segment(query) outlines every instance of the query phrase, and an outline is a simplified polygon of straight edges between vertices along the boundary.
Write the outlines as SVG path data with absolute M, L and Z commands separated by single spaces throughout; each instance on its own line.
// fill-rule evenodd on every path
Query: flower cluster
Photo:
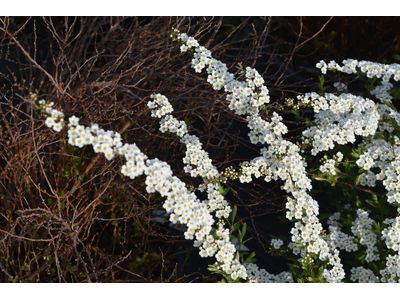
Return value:
M 341 92 L 347 89 L 348 88 L 346 84 L 338 82 L 336 82 L 332 85 L 339 91 L 337 92 Z
M 358 148 L 359 157 L 355 163 L 365 171 L 360 176 L 360 184 L 365 186 L 376 187 L 376 181 L 380 180 L 387 191 L 386 196 L 388 204 L 400 204 L 400 142 L 398 136 L 393 136 L 389 141 L 384 138 L 384 131 L 392 133 L 400 123 L 399 113 L 391 104 L 392 97 L 388 91 L 394 86 L 388 81 L 393 78 L 397 82 L 400 78 L 400 65 L 396 64 L 387 65 L 349 59 L 344 61 L 342 67 L 332 61 L 329 65 L 321 61 L 317 66 L 324 73 L 329 68 L 350 74 L 365 73 L 368 78 L 380 78 L 380 82 L 371 92 L 381 103 L 375 104 L 360 100 L 363 105 L 356 109 L 365 115 L 369 109 L 369 123 L 364 116 L 361 128 L 353 125 L 353 127 L 358 129 L 358 133 L 353 131 L 357 134 L 368 138 L 368 132 L 372 138 L 364 139 Z M 370 262 L 380 259 L 377 246 L 377 235 L 372 232 L 373 220 L 369 218 L 366 211 L 358 209 L 356 218 L 351 227 L 353 234 L 360 239 L 359 243 L 367 247 L 365 261 Z M 399 253 L 400 249 L 400 211 L 398 208 L 396 218 L 388 218 L 383 221 L 387 226 L 381 233 L 381 237 L 385 242 L 387 248 Z M 380 273 L 382 282 L 397 282 L 400 277 L 399 254 L 394 255 L 388 254 L 385 267 Z M 379 282 L 379 278 L 370 270 L 360 267 L 351 269 L 351 280 L 362 282 Z M 334 120 L 326 118 L 323 111 L 316 114 L 322 116 L 326 121 L 324 129 L 331 127 L 328 123 Z M 322 108 L 328 110 L 328 116 L 333 116 L 334 107 L 326 105 Z M 353 116 L 347 119 L 361 121 Z
M 266 181 L 281 179 L 285 181 L 283 188 L 292 194 L 294 198 L 287 201 L 293 206 L 286 216 L 290 219 L 294 218 L 302 221 L 294 223 L 298 226 L 294 231 L 292 238 L 299 242 L 307 244 L 315 254 L 320 254 L 320 259 L 325 260 L 336 255 L 321 236 L 322 226 L 317 218 L 318 212 L 318 203 L 305 192 L 311 188 L 311 180 L 307 177 L 305 168 L 306 164 L 304 160 L 299 154 L 300 148 L 296 145 L 283 139 L 281 135 L 287 132 L 286 126 L 281 122 L 282 118 L 274 112 L 270 123 L 259 116 L 259 106 L 269 102 L 268 91 L 256 70 L 248 68 L 244 71 L 246 82 L 242 83 L 234 80 L 234 76 L 227 71 L 226 65 L 212 58 L 209 53 L 195 43 L 188 44 L 189 39 L 186 34 L 182 34 L 175 30 L 174 34 L 181 43 L 187 46 L 183 49 L 192 49 L 197 57 L 201 57 L 209 75 L 208 80 L 217 91 L 223 87 L 228 94 L 226 99 L 230 102 L 229 106 L 237 115 L 247 115 L 248 126 L 251 130 L 249 136 L 252 143 L 267 143 L 270 147 L 259 149 L 263 156 L 255 158 L 250 162 L 242 163 L 241 168 L 242 174 L 239 178 L 241 182 L 250 182 L 252 175 L 259 176 L 265 176 Z M 333 281 L 342 280 L 344 272 L 340 265 L 335 262 L 334 271 L 330 271 L 329 280 Z M 306 253 L 302 251 L 294 244 L 289 244 L 293 251 L 304 256 Z
M 263 269 L 259 269 L 256 264 L 251 263 L 247 263 L 249 264 L 245 264 L 250 281 L 250 283 L 290 283 L 294 282 L 292 275 L 290 272 L 283 272 L 277 275 L 273 275 L 269 273 L 265 270 Z
M 52 108 L 53 104 L 54 105 L 53 101 L 47 104 L 43 99 L 38 101 L 38 104 L 44 109 L 45 113 L 49 114 L 49 117 L 47 117 L 45 123 L 47 127 L 51 128 L 57 132 L 60 132 L 61 130 L 64 126 L 64 119 L 63 121 L 64 114 L 61 112 Z
M 175 197 L 171 200 L 168 196 L 168 192 L 164 193 L 158 189 L 162 196 L 167 196 L 168 198 L 165 202 L 164 207 L 168 213 L 171 213 L 170 220 L 174 223 L 178 222 L 187 226 L 187 230 L 184 234 L 186 239 L 191 239 L 196 238 L 194 246 L 200 248 L 200 257 L 208 257 L 215 256 L 218 263 L 218 268 L 230 275 L 232 280 L 239 278 L 246 279 L 247 275 L 245 267 L 240 264 L 238 260 L 234 259 L 235 247 L 230 241 L 229 229 L 224 229 L 222 221 L 218 223 L 218 228 L 213 235 L 208 229 L 214 221 L 210 213 L 215 213 L 215 216 L 219 219 L 223 217 L 228 219 L 231 209 L 228 203 L 221 194 L 219 185 L 215 182 L 208 181 L 203 185 L 208 195 L 208 200 L 202 202 L 204 211 L 199 210 L 194 213 L 191 209 L 191 205 Z M 150 96 L 156 101 L 149 102 L 148 106 L 153 109 L 151 115 L 161 118 L 160 123 L 160 130 L 163 132 L 167 131 L 176 133 L 180 137 L 180 141 L 186 145 L 186 154 L 183 160 L 186 165 L 184 169 L 194 177 L 199 175 L 206 180 L 216 179 L 220 177 L 218 170 L 213 164 L 207 153 L 202 148 L 202 144 L 196 136 L 188 134 L 187 126 L 184 121 L 180 121 L 169 114 L 173 109 L 167 98 L 160 94 Z M 163 107 L 170 108 L 167 113 L 162 116 L 156 112 L 168 110 Z M 199 222 L 205 218 L 209 225 Z M 157 181 L 155 177 L 153 181 Z M 181 213 L 183 209 L 185 213 Z
M 326 155 L 325 155 L 323 159 L 321 159 L 321 166 L 320 164 L 319 170 L 323 173 L 329 172 L 330 174 L 335 175 L 336 175 L 335 165 L 336 163 L 341 161 L 343 157 L 343 153 L 339 152 L 334 155 L 333 159 L 328 159 Z
M 149 101 L 147 104 L 150 109 L 152 109 L 151 114 L 152 117 L 156 117 L 160 118 L 172 112 L 173 112 L 173 108 L 166 97 L 162 95 L 158 94 L 156 95 L 152 95 L 149 97 L 155 100 L 153 101 Z
M 363 245 L 367 246 L 366 255 L 365 261 L 370 262 L 381 259 L 378 254 L 378 248 L 376 247 L 377 239 L 376 234 L 371 231 L 373 223 L 372 219 L 368 217 L 368 213 L 361 209 L 357 209 L 357 218 L 353 222 L 351 229 L 355 237 L 356 236 L 360 236 L 360 240 L 359 243 Z
M 331 61 L 328 65 L 322 60 L 315 66 L 320 69 L 323 74 L 326 74 L 327 69 L 332 70 L 336 70 L 344 73 L 351 74 L 357 74 L 359 69 L 362 73 L 365 73 L 368 78 L 372 78 L 375 76 L 378 78 L 382 78 L 382 81 L 387 82 L 392 78 L 396 81 L 400 80 L 400 68 L 398 64 L 390 64 L 390 65 L 373 62 L 367 61 L 360 61 L 353 59 L 347 59 L 342 61 L 343 67 L 334 61 Z
M 271 243 L 275 249 L 279 249 L 283 244 L 283 241 L 280 239 L 271 239 Z
M 81 148 L 86 145 L 92 145 L 95 152 L 98 153 L 103 153 L 108 160 L 113 159 L 115 155 L 115 151 L 122 155 L 130 148 L 126 148 L 127 146 L 122 147 L 122 139 L 119 133 L 115 133 L 111 130 L 106 131 L 102 129 L 96 124 L 94 124 L 89 127 L 85 127 L 79 124 L 79 118 L 73 116 L 69 118 L 68 143 Z
M 334 249 L 334 253 L 329 255 L 329 265 L 333 266 L 332 267 L 331 269 L 325 269 L 322 274 L 328 283 L 336 283 L 341 282 L 341 281 L 345 276 L 344 270 L 339 255 L 339 251 L 336 249 Z
M 336 70 L 344 73 L 351 74 L 357 74 L 358 72 L 365 73 L 368 78 L 372 78 L 376 77 L 381 79 L 381 84 L 376 86 L 372 92 L 371 90 L 371 94 L 376 96 L 376 98 L 380 100 L 384 103 L 390 103 L 392 96 L 387 92 L 394 86 L 388 81 L 392 78 L 396 81 L 400 80 L 400 64 L 384 64 L 367 61 L 359 61 L 352 59 L 342 60 L 343 66 L 341 66 L 334 61 L 331 61 L 328 65 L 323 60 L 317 63 L 316 67 L 320 69 L 324 75 L 328 69 L 333 71 Z
M 259 80 L 251 81 L 253 77 L 257 78 L 258 73 L 246 67 L 245 76 L 247 84 L 237 82 L 227 70 L 226 65 L 212 59 L 209 53 L 195 43 L 186 46 L 195 50 L 194 68 L 199 72 L 206 67 L 209 74 L 208 81 L 217 91 L 223 87 L 228 94 L 227 99 L 230 103 L 230 108 L 240 115 L 247 115 L 248 126 L 250 130 L 249 137 L 252 143 L 269 144 L 269 149 L 263 147 L 260 151 L 263 155 L 241 165 L 240 182 L 251 182 L 251 176 L 264 176 L 266 181 L 281 179 L 285 181 L 283 188 L 294 196 L 287 201 L 287 218 L 300 220 L 291 231 L 293 243 L 288 244 L 295 254 L 300 254 L 305 257 L 307 252 L 297 247 L 295 242 L 306 243 L 308 252 L 319 254 L 321 260 L 329 259 L 330 270 L 326 269 L 323 274 L 328 282 L 338 282 L 345 276 L 336 248 L 348 251 L 357 251 L 358 247 L 352 237 L 340 231 L 340 227 L 330 224 L 329 233 L 325 242 L 321 236 L 322 228 L 317 218 L 319 205 L 304 191 L 311 187 L 305 173 L 305 163 L 298 155 L 298 148 L 289 142 L 284 141 L 280 136 L 288 131 L 275 112 L 270 122 L 262 119 L 258 114 L 259 105 L 270 102 L 263 98 L 268 95 L 268 91 Z M 350 94 L 342 94 L 338 96 L 331 94 L 319 95 L 315 93 L 309 93 L 298 97 L 299 103 L 304 104 L 310 103 L 315 112 L 315 125 L 303 133 L 305 142 L 313 145 L 312 154 L 333 149 L 335 142 L 342 145 L 355 142 L 356 136 L 371 137 L 384 130 L 392 132 L 394 127 L 384 119 L 393 119 L 400 125 L 400 115 L 386 104 L 390 103 L 391 97 L 388 90 L 394 86 L 389 81 L 392 76 L 396 81 L 399 79 L 400 69 L 398 65 L 381 65 L 368 62 L 358 62 L 354 60 L 345 60 L 343 68 L 333 61 L 327 64 L 322 61 L 317 65 L 325 73 L 327 69 L 334 69 L 351 74 L 360 70 L 370 78 L 375 76 L 382 78 L 381 83 L 370 93 L 383 103 L 375 105 L 372 100 Z M 389 151 L 384 151 L 385 143 L 378 139 L 367 140 L 358 148 L 363 150 L 356 164 L 366 170 L 360 177 L 360 183 L 364 185 L 375 186 L 375 180 L 380 179 L 388 190 L 388 201 L 400 201 L 400 195 L 397 191 L 397 159 L 393 160 L 394 152 L 396 157 L 399 151 L 396 146 L 388 145 Z M 376 254 L 376 236 L 371 231 L 371 221 L 363 210 L 359 210 L 357 219 L 353 222 L 352 231 L 357 236 L 361 236 L 360 244 L 367 246 L 367 262 L 380 258 Z M 320 167 L 320 171 L 336 174 L 335 167 L 336 161 L 341 162 L 343 155 L 339 152 L 333 160 L 326 159 Z M 335 87 L 340 91 L 347 89 L 346 85 L 337 83 Z M 371 170 L 374 166 L 381 169 L 381 174 L 375 174 Z M 262 98 L 261 103 L 257 100 L 257 96 Z M 185 38 L 180 40 L 185 44 Z
M 355 136 L 357 135 L 365 137 L 376 134 L 380 118 L 380 115 L 373 101 L 369 99 L 365 99 L 361 97 L 350 94 L 342 94 L 338 96 L 331 94 L 326 94 L 322 97 L 316 93 L 308 93 L 298 96 L 299 102 L 306 104 L 310 103 L 316 113 L 315 118 L 316 125 L 307 129 L 303 133 L 305 143 L 312 143 L 312 155 L 316 155 L 322 151 L 327 151 L 335 146 L 334 142 L 342 145 L 355 142 Z
M 93 145 L 94 151 L 103 153 L 110 161 L 115 154 L 125 157 L 127 161 L 121 168 L 121 173 L 132 179 L 143 174 L 146 174 L 146 190 L 150 193 L 157 192 L 167 198 L 162 207 L 170 214 L 170 221 L 175 224 L 179 223 L 185 225 L 187 229 L 184 235 L 186 239 L 195 239 L 194 246 L 200 247 L 200 256 L 205 257 L 215 256 L 221 269 L 230 274 L 232 279 L 247 278 L 246 268 L 233 258 L 236 251 L 235 246 L 231 243 L 229 230 L 223 228 L 223 223 L 218 223 L 218 229 L 213 229 L 214 219 L 210 213 L 216 211 L 216 217 L 228 217 L 231 210 L 228 204 L 218 192 L 219 188 L 218 184 L 208 183 L 209 200 L 202 202 L 198 199 L 195 194 L 187 190 L 185 185 L 178 177 L 173 176 L 170 166 L 166 163 L 157 159 L 150 159 L 134 144 L 123 144 L 120 134 L 109 131 L 104 131 L 96 123 L 87 128 L 79 124 L 79 118 L 72 116 L 69 120 L 68 143 L 75 146 Z M 59 111 L 53 109 L 45 111 L 53 117 L 64 115 Z M 159 105 L 164 105 L 168 108 L 168 103 L 154 101 Z M 154 96 L 156 100 L 160 98 L 165 101 L 161 96 Z
M 338 222 L 340 218 L 340 214 L 338 211 L 328 218 L 329 233 L 327 236 L 327 240 L 330 246 L 336 248 L 338 248 L 342 250 L 346 250 L 348 252 L 354 251 L 358 250 L 358 245 L 352 240 L 356 237 L 345 234 L 341 231 L 342 225 Z
M 179 121 L 171 115 L 169 114 L 163 117 L 158 116 L 153 112 L 163 111 L 165 107 L 172 107 L 167 98 L 160 94 L 152 95 L 152 98 L 157 99 L 162 99 L 162 101 L 158 101 L 156 106 L 153 102 L 149 102 L 148 107 L 153 108 L 152 115 L 161 118 L 160 125 L 160 131 L 164 132 L 168 131 L 176 134 L 181 137 L 180 141 L 186 145 L 186 154 L 183 160 L 186 166 L 184 167 L 185 172 L 190 173 L 192 177 L 201 176 L 201 177 L 211 179 L 217 177 L 218 171 L 216 167 L 212 165 L 212 160 L 208 157 L 208 153 L 202 149 L 202 144 L 196 136 L 188 134 L 187 126 L 184 121 Z M 172 112 L 172 108 L 168 111 Z M 196 165 L 196 168 L 192 167 Z
M 386 266 L 384 269 L 380 270 L 381 278 L 381 282 L 387 282 L 392 283 L 399 282 L 400 276 L 400 255 L 396 254 L 397 255 L 393 255 L 389 254 L 386 261 Z
M 360 182 L 362 185 L 375 186 L 377 180 L 381 180 L 387 191 L 387 200 L 390 204 L 395 202 L 400 203 L 400 139 L 395 135 L 393 144 L 386 141 L 386 140 L 379 138 L 374 139 L 368 142 L 364 142 L 359 145 L 359 149 L 363 149 L 363 152 L 356 162 L 358 166 L 368 171 L 368 174 L 362 173 Z M 374 173 L 371 169 L 373 167 L 381 171 Z
M 354 267 L 350 270 L 351 274 L 350 280 L 354 282 L 365 283 L 378 283 L 380 282 L 379 277 L 375 275 L 373 271 L 360 266 L 361 267 Z
M 396 251 L 400 251 L 400 216 L 395 217 L 397 218 L 391 219 L 385 219 L 384 223 L 388 225 L 388 227 L 383 230 L 382 233 L 382 239 L 385 240 L 387 247 Z M 398 212 L 400 212 L 400 209 L 398 209 Z

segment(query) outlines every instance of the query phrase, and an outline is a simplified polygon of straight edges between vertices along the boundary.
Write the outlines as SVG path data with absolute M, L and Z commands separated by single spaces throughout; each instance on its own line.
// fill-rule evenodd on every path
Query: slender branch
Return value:
M 355 189 L 361 190 L 365 192 L 377 195 L 380 197 L 386 197 L 386 196 L 376 192 L 366 189 L 344 182 L 339 181 L 337 180 L 332 181 L 335 183 L 346 185 L 351 187 Z M 317 178 L 325 180 L 327 179 L 319 176 L 315 176 L 316 180 Z M 317 174 L 310 173 L 310 175 L 315 175 Z
M 11 35 L 8 31 L 1 27 L 0 26 L 0 30 L 7 34 L 15 43 L 21 50 L 28 59 L 39 69 L 44 73 L 46 74 L 46 75 L 54 85 L 61 94 L 65 94 L 65 92 L 59 85 L 52 75 L 47 72 L 44 68 L 37 63 L 35 59 L 32 58 L 29 54 L 13 35 Z
M 6 271 L 4 267 L 0 264 L 0 268 L 6 275 L 7 276 L 9 277 L 12 283 L 16 283 L 15 282 L 12 276 Z

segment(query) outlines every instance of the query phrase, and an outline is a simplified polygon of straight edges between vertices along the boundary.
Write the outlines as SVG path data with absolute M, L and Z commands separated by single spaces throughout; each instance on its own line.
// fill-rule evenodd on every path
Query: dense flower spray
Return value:
M 246 116 L 250 130 L 249 137 L 253 144 L 266 144 L 270 147 L 264 147 L 259 150 L 264 155 L 242 164 L 242 174 L 239 178 L 241 182 L 250 182 L 252 174 L 257 177 L 264 176 L 265 181 L 281 179 L 285 182 L 283 189 L 292 195 L 288 200 L 288 206 L 287 219 L 297 219 L 296 228 L 293 232 L 292 241 L 289 246 L 296 253 L 300 253 L 304 258 L 308 252 L 300 249 L 299 244 L 307 246 L 309 251 L 319 255 L 320 259 L 325 261 L 334 258 L 330 262 L 333 268 L 325 271 L 324 275 L 328 281 L 335 282 L 339 281 L 345 276 L 337 252 L 329 247 L 328 243 L 321 234 L 322 226 L 318 219 L 318 204 L 307 192 L 311 187 L 311 180 L 307 177 L 305 168 L 307 165 L 304 159 L 299 154 L 300 150 L 298 146 L 283 139 L 282 135 L 287 133 L 287 127 L 281 122 L 283 118 L 274 112 L 270 123 L 259 116 L 259 109 L 262 104 L 269 103 L 269 92 L 260 74 L 254 69 L 247 67 L 244 73 L 246 82 L 239 82 L 234 79 L 234 75 L 228 72 L 226 65 L 212 58 L 210 52 L 192 38 L 175 30 L 173 35 L 182 44 L 181 49 L 182 53 L 192 49 L 194 56 L 192 67 L 197 70 L 206 68 L 208 75 L 208 82 L 217 90 L 224 88 L 228 94 L 227 99 L 230 103 L 229 107 L 237 114 Z
M 341 282 L 345 275 L 339 251 L 353 252 L 360 250 L 354 239 L 358 236 L 360 245 L 366 248 L 366 262 L 380 260 L 377 251 L 378 236 L 371 231 L 373 221 L 366 210 L 358 209 L 357 216 L 350 226 L 353 235 L 342 232 L 342 225 L 339 221 L 342 212 L 338 212 L 329 217 L 327 234 L 318 219 L 319 205 L 310 195 L 311 181 L 306 172 L 307 164 L 301 154 L 301 146 L 282 138 L 288 131 L 281 116 L 274 112 L 268 121 L 260 117 L 259 111 L 262 106 L 269 103 L 269 92 L 261 75 L 254 69 L 248 67 L 243 70 L 245 82 L 238 82 L 224 63 L 213 58 L 210 51 L 199 44 L 197 40 L 174 29 L 170 37 L 181 44 L 180 51 L 193 54 L 192 67 L 198 74 L 205 69 L 208 75 L 207 80 L 215 90 L 225 89 L 230 108 L 234 113 L 245 116 L 250 130 L 249 138 L 252 143 L 266 145 L 260 149 L 261 156 L 241 164 L 239 180 L 244 183 L 252 181 L 252 176 L 263 177 L 266 182 L 281 179 L 284 183 L 282 187 L 288 194 L 286 218 L 295 222 L 291 232 L 291 241 L 287 246 L 296 255 L 300 255 L 303 262 L 312 261 L 311 254 L 326 266 L 320 270 L 326 282 Z M 103 130 L 96 123 L 87 128 L 79 124 L 79 120 L 76 116 L 69 117 L 68 132 L 68 143 L 78 147 L 92 145 L 95 152 L 102 152 L 109 161 L 117 154 L 127 159 L 121 170 L 122 174 L 132 179 L 146 175 L 146 190 L 150 193 L 157 192 L 166 199 L 162 207 L 169 213 L 171 223 L 184 225 L 186 239 L 194 240 L 194 246 L 199 248 L 200 257 L 215 257 L 217 268 L 230 276 L 232 280 L 241 279 L 253 282 L 293 282 L 293 275 L 289 272 L 273 275 L 251 263 L 240 264 L 235 246 L 231 241 L 229 229 L 225 228 L 225 222 L 232 210 L 222 194 L 218 182 L 222 175 L 214 165 L 197 137 L 188 133 L 187 124 L 172 117 L 173 107 L 165 96 L 156 93 L 147 104 L 151 111 L 151 116 L 160 119 L 160 131 L 175 133 L 187 148 L 183 161 L 185 165 L 184 170 L 193 177 L 201 176 L 205 182 L 199 188 L 207 193 L 207 199 L 199 200 L 172 171 L 168 164 L 155 158 L 150 160 L 135 144 L 124 144 L 120 134 Z M 310 145 L 312 155 L 331 150 L 337 146 L 355 142 L 357 136 L 364 138 L 358 149 L 361 153 L 356 162 L 359 167 L 367 171 L 360 175 L 360 185 L 373 187 L 379 179 L 387 191 L 387 203 L 400 204 L 400 141 L 396 135 L 390 142 L 378 135 L 384 132 L 392 133 L 394 124 L 400 125 L 400 115 L 391 103 L 392 97 L 388 91 L 394 86 L 388 80 L 400 80 L 400 68 L 398 64 L 386 65 L 348 59 L 343 61 L 343 67 L 333 61 L 328 64 L 321 60 L 317 65 L 324 74 L 329 69 L 351 74 L 359 72 L 365 73 L 368 78 L 381 78 L 381 84 L 375 87 L 371 92 L 381 103 L 347 93 L 341 95 L 309 93 L 298 97 L 298 105 L 312 106 L 315 113 L 314 125 L 303 132 L 303 145 Z M 385 268 L 380 270 L 380 277 L 370 270 L 361 266 L 351 269 L 351 280 L 361 282 L 398 281 L 400 277 L 400 216 L 385 220 L 386 227 L 380 232 L 388 249 L 395 251 L 396 255 L 388 255 Z M 49 127 L 58 132 L 65 126 L 62 113 L 42 100 L 38 102 L 48 116 L 45 123 Z M 332 159 L 324 157 L 319 168 L 322 173 L 336 174 L 338 165 L 343 159 L 343 153 L 337 152 Z M 274 238 L 271 242 L 275 249 L 280 249 L 284 242 Z M 346 90 L 347 86 L 339 83 L 334 86 L 340 91 Z

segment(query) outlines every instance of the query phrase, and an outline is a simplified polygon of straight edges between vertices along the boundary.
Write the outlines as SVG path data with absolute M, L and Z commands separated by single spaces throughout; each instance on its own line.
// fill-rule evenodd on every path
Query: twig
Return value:
M 4 267 L 0 264 L 0 268 L 10 279 L 12 283 L 15 283 L 15 281 L 14 281 L 12 276 L 6 271 Z

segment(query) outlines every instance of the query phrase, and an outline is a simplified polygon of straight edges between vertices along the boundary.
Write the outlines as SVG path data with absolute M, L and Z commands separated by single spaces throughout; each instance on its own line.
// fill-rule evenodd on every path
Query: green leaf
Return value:
M 317 78 L 319 78 L 319 82 L 321 86 L 322 87 L 324 83 L 324 76 L 322 75 Z
M 255 256 L 255 252 L 252 252 L 246 259 L 244 262 L 245 263 L 251 263 L 255 261 L 254 256 Z
M 247 225 L 248 224 L 244 223 L 242 229 L 242 234 L 241 239 L 242 241 L 244 237 L 247 229 Z
M 291 111 L 295 116 L 299 116 L 299 112 L 297 108 L 293 108 Z
M 240 61 L 236 67 L 237 69 L 242 70 L 243 70 L 242 61 L 241 63 Z
M 231 218 L 231 223 L 233 224 L 237 211 L 237 207 L 236 204 L 233 208 L 232 212 L 231 213 L 230 220 Z
M 371 262 L 370 265 L 373 270 L 376 274 L 380 274 L 380 270 L 377 265 L 373 262 Z
M 219 193 L 223 196 L 225 196 L 227 194 L 230 189 L 229 187 L 228 188 L 221 190 L 223 191 Z
M 320 181 L 327 181 L 328 179 L 321 177 L 316 177 L 313 179 Z
M 208 268 L 209 271 L 219 273 L 217 272 L 222 272 L 214 265 L 209 265 Z
M 287 219 L 282 216 L 278 215 L 277 217 L 279 221 L 279 223 L 285 223 L 289 220 Z
M 243 244 L 244 244 L 253 238 L 251 237 L 249 238 L 244 241 L 243 240 Z
M 232 232 L 236 232 L 234 231 L 238 230 L 239 226 L 240 228 L 241 223 L 239 222 L 235 223 L 232 227 Z
M 356 255 L 356 259 L 362 262 L 363 262 L 367 254 L 364 252 L 362 253 L 358 253 L 360 254 Z
M 343 226 L 350 227 L 351 227 L 353 220 L 352 216 L 349 214 L 347 216 L 347 221 L 346 219 L 343 223 Z
M 359 185 L 361 177 L 361 175 L 358 175 L 355 181 L 355 184 L 356 186 Z
M 370 200 L 366 200 L 367 203 L 372 206 L 376 208 L 379 206 L 377 202 Z
M 374 221 L 374 225 L 375 227 L 376 233 L 378 233 L 379 236 L 381 232 L 381 227 L 379 222 Z
M 295 242 L 295 245 L 300 248 L 304 247 L 304 245 L 300 242 Z
M 360 153 L 358 151 L 354 150 L 350 153 L 350 156 L 354 157 L 352 158 L 358 159 L 360 157 Z

